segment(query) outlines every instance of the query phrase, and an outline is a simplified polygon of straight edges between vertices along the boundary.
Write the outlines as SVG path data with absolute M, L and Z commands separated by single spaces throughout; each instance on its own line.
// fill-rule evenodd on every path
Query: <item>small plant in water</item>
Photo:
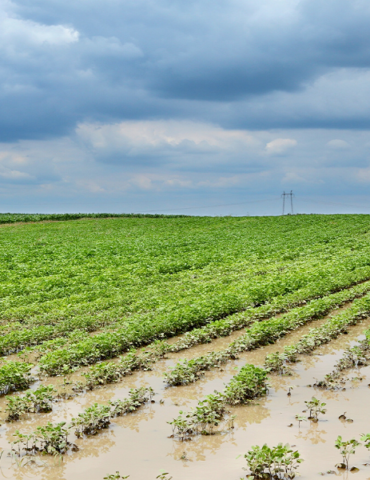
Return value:
M 77 417 L 72 419 L 71 426 L 76 427 L 75 434 L 78 437 L 80 437 L 84 434 L 94 435 L 100 430 L 108 427 L 110 423 L 110 415 L 111 411 L 110 406 L 106 405 L 100 405 L 96 403 L 88 408 L 82 413 L 79 413 Z
M 338 436 L 335 443 L 335 447 L 340 450 L 340 454 L 342 455 L 343 463 L 341 464 L 337 464 L 338 468 L 343 468 L 348 470 L 349 466 L 349 459 L 352 454 L 355 454 L 355 448 L 361 444 L 355 439 L 352 439 L 347 441 L 343 441 L 342 437 Z
M 130 477 L 128 476 L 121 476 L 119 472 L 117 470 L 115 474 L 107 475 L 108 476 L 104 477 L 104 480 L 124 480 Z
M 310 401 L 305 401 L 306 406 L 308 410 L 309 408 L 309 415 L 308 419 L 312 420 L 316 422 L 318 421 L 318 418 L 319 414 L 325 414 L 326 412 L 326 408 L 325 410 L 326 403 L 324 403 L 314 397 L 312 397 Z
M 369 450 L 370 450 L 370 434 L 362 434 L 362 437 L 361 435 L 360 440 L 364 442 L 364 446 Z
M 163 480 L 171 480 L 174 478 L 171 476 L 167 476 L 170 474 L 167 472 L 162 472 L 164 473 L 160 473 L 156 478 L 156 479 Z
M 296 417 L 295 417 L 298 422 L 298 423 L 300 429 L 300 423 L 303 421 L 307 421 L 307 417 L 305 416 L 300 415 L 296 415 Z
M 296 475 L 295 471 L 303 460 L 301 459 L 298 451 L 293 451 L 288 444 L 284 445 L 280 442 L 277 446 L 270 448 L 265 443 L 262 447 L 258 446 L 254 446 L 244 455 L 252 475 L 250 479 L 263 479 L 268 478 L 293 479 Z
M 33 433 L 27 435 L 21 433 L 17 430 L 14 435 L 16 439 L 11 445 L 18 445 L 18 454 L 20 454 L 22 449 L 28 454 L 34 454 L 38 452 L 54 455 L 65 454 L 69 447 L 76 447 L 68 441 L 68 437 L 70 426 L 65 427 L 66 423 L 62 422 L 55 425 L 49 422 L 47 425 L 38 427 Z

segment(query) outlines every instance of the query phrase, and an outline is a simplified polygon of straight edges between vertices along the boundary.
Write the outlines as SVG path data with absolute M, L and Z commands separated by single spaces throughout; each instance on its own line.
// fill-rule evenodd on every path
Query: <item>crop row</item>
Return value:
M 71 368 L 78 366 L 92 364 L 105 359 L 112 358 L 129 349 L 134 346 L 139 346 L 147 344 L 155 340 L 191 329 L 194 325 L 205 323 L 208 318 L 208 324 L 212 317 L 208 317 L 199 313 L 200 318 L 195 323 L 195 318 L 185 319 L 172 318 L 169 316 L 163 318 L 159 317 L 149 322 L 136 323 L 113 331 L 103 332 L 95 335 L 75 344 L 48 353 L 41 358 L 39 363 L 42 371 L 50 375 L 54 375 L 62 373 L 66 367 Z M 332 282 L 333 289 L 339 285 L 345 283 L 343 277 L 348 281 L 349 276 L 353 280 L 356 275 L 345 274 Z M 359 287 L 360 291 L 366 287 Z M 350 295 L 347 299 L 352 299 Z M 249 313 L 245 314 L 248 318 Z
M 127 398 L 123 400 L 110 401 L 108 405 L 100 405 L 96 403 L 85 410 L 72 419 L 70 424 L 66 426 L 66 422 L 64 422 L 54 425 L 49 422 L 47 425 L 39 427 L 35 431 L 30 434 L 25 434 L 21 433 L 17 430 L 15 434 L 16 440 L 12 443 L 13 447 L 17 446 L 17 453 L 20 455 L 23 450 L 27 454 L 41 453 L 54 455 L 59 454 L 65 454 L 70 448 L 74 451 L 78 450 L 77 446 L 71 443 L 68 438 L 71 429 L 75 428 L 75 434 L 78 438 L 84 435 L 94 435 L 100 430 L 108 427 L 112 418 L 133 412 L 145 403 L 151 400 L 154 394 L 152 388 L 143 387 L 136 389 L 131 389 Z
M 367 294 L 364 298 L 356 300 L 353 303 L 347 310 L 329 318 L 324 324 L 319 327 L 311 329 L 309 333 L 303 336 L 299 341 L 292 345 L 286 346 L 281 354 L 268 355 L 265 361 L 265 365 L 271 370 L 277 370 L 277 365 L 282 362 L 287 363 L 295 363 L 298 354 L 306 354 L 311 352 L 320 346 L 327 343 L 336 338 L 341 334 L 347 332 L 348 327 L 356 324 L 370 315 L 370 294 Z
M 169 423 L 173 426 L 173 435 L 178 437 L 182 440 L 196 434 L 209 434 L 213 433 L 214 427 L 226 420 L 231 420 L 230 426 L 232 426 L 233 417 L 228 417 L 229 412 L 226 407 L 230 405 L 244 404 L 255 398 L 266 394 L 267 390 L 267 374 L 264 369 L 248 364 L 241 368 L 239 372 L 229 382 L 222 393 L 215 391 L 214 394 L 209 395 L 203 400 L 198 402 L 198 404 L 190 413 L 185 413 L 181 411 L 179 416 Z
M 0 395 L 3 395 L 13 391 L 23 390 L 29 387 L 34 380 L 31 374 L 31 369 L 33 365 L 25 362 L 20 362 L 8 361 L 0 366 Z
M 237 358 L 239 353 L 257 348 L 264 345 L 273 343 L 284 335 L 314 319 L 319 318 L 325 315 L 333 309 L 345 303 L 363 295 L 369 290 L 369 284 L 362 284 L 348 290 L 344 290 L 320 299 L 315 300 L 304 306 L 293 309 L 284 315 L 253 324 L 246 333 L 230 344 L 227 348 L 217 352 L 213 352 L 193 359 L 180 362 L 169 372 L 165 374 L 165 381 L 171 386 L 187 384 L 198 380 L 203 372 L 212 368 L 217 367 L 231 359 Z M 355 300 L 353 305 L 350 310 L 356 309 L 357 302 L 366 302 L 366 298 Z
M 345 272 L 341 275 L 334 277 L 323 277 L 321 281 L 310 284 L 306 287 L 295 292 L 273 298 L 271 302 L 259 307 L 251 308 L 245 311 L 230 315 L 225 318 L 211 322 L 210 324 L 187 333 L 182 340 L 172 347 L 172 351 L 177 351 L 201 343 L 205 343 L 213 338 L 229 335 L 232 331 L 246 326 L 255 320 L 265 318 L 274 314 L 285 311 L 292 306 L 317 297 L 322 296 L 338 289 L 347 287 L 352 284 L 361 281 L 370 275 L 370 267 L 352 272 Z M 66 337 L 65 342 L 61 342 L 60 347 L 65 343 L 78 343 L 70 333 L 76 330 L 91 332 L 103 326 L 108 321 L 105 316 L 90 316 L 83 317 L 77 317 L 58 322 L 54 325 L 43 325 L 32 328 L 28 327 L 17 328 L 10 332 L 3 335 L 0 339 L 0 355 L 7 355 L 21 350 L 27 347 L 41 344 L 46 341 L 60 337 Z M 136 336 L 136 343 L 141 342 Z
M 343 375 L 344 371 L 352 368 L 356 368 L 360 366 L 368 365 L 370 357 L 370 329 L 366 329 L 363 333 L 365 335 L 365 339 L 361 341 L 356 345 L 352 347 L 348 347 L 344 352 L 342 356 L 334 366 L 333 371 L 325 375 L 324 379 L 316 382 L 315 386 L 333 390 L 340 388 L 346 381 Z

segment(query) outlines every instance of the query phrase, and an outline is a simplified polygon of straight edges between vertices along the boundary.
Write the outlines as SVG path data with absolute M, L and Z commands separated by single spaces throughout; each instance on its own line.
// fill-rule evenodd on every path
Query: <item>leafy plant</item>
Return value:
M 14 421 L 19 420 L 21 415 L 25 413 L 29 413 L 48 412 L 52 410 L 53 395 L 56 391 L 52 385 L 46 386 L 41 385 L 38 389 L 28 392 L 23 396 L 19 396 L 15 397 L 11 396 L 7 397 L 8 402 L 5 410 L 8 414 L 7 421 Z
M 351 439 L 347 441 L 343 441 L 342 437 L 338 436 L 335 442 L 335 446 L 339 451 L 340 449 L 340 454 L 342 455 L 343 463 L 344 467 L 348 470 L 349 466 L 349 459 L 352 454 L 356 454 L 355 453 L 356 448 L 361 444 L 355 439 Z
M 268 447 L 266 443 L 262 447 L 258 446 L 253 446 L 244 457 L 254 479 L 265 479 L 267 474 L 269 478 L 291 479 L 295 478 L 297 468 L 302 461 L 299 452 L 292 450 L 288 444 L 284 445 L 280 443 L 275 447 Z
M 94 435 L 101 429 L 108 428 L 110 422 L 110 418 L 111 411 L 110 406 L 102 405 L 96 403 L 89 407 L 83 412 L 78 414 L 78 416 L 72 419 L 71 426 L 76 427 L 75 434 L 78 438 L 85 434 L 90 435 Z
M 311 400 L 303 402 L 306 404 L 307 409 L 309 409 L 309 414 L 308 419 L 315 420 L 313 421 L 318 421 L 318 416 L 321 414 L 325 414 L 326 412 L 326 408 L 325 410 L 326 403 L 322 402 L 313 396 Z
M 104 480 L 124 480 L 130 477 L 128 476 L 121 476 L 119 472 L 117 470 L 115 474 L 106 475 L 108 476 L 104 477 Z
M 19 362 L 9 361 L 0 366 L 0 394 L 5 394 L 11 391 L 14 391 L 27 389 L 34 380 L 30 372 L 32 365 L 24 362 Z
M 307 417 L 306 416 L 296 415 L 296 417 L 295 417 L 298 422 L 299 428 L 302 421 L 307 421 Z
M 215 391 L 214 394 L 206 396 L 204 400 L 198 402 L 198 404 L 191 412 L 187 413 L 180 411 L 180 415 L 168 423 L 172 425 L 174 435 L 178 436 L 182 440 L 197 434 L 208 435 L 214 433 L 214 429 L 223 421 L 229 421 L 229 428 L 233 428 L 233 421 L 235 416 L 229 417 L 229 412 L 226 407 L 229 405 L 234 405 L 242 403 L 246 403 L 254 398 L 263 395 L 267 392 L 267 374 L 264 369 L 247 364 L 240 369 L 239 373 L 234 376 L 226 387 L 223 393 Z
M 234 376 L 224 390 L 224 396 L 226 403 L 233 405 L 243 403 L 247 403 L 248 401 L 260 396 L 265 395 L 268 390 L 267 381 L 267 373 L 264 369 L 250 365 L 245 365 L 240 370 L 238 374 Z
M 49 422 L 44 426 L 37 427 L 36 431 L 30 434 L 22 434 L 17 430 L 14 435 L 16 439 L 12 444 L 18 446 L 18 453 L 20 454 L 23 449 L 26 453 L 26 454 L 39 452 L 52 455 L 63 454 L 68 450 L 68 448 L 74 446 L 68 440 L 68 436 L 70 427 L 65 427 L 66 422 L 62 422 L 55 425 Z

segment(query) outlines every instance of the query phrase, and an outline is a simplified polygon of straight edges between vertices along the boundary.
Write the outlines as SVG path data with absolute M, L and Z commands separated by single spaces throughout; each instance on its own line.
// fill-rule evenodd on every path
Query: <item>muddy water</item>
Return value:
M 325 392 L 307 386 L 331 371 L 344 349 L 356 340 L 364 329 L 370 326 L 368 319 L 329 344 L 316 350 L 314 356 L 301 356 L 301 361 L 294 366 L 294 375 L 289 377 L 270 376 L 271 389 L 268 396 L 251 405 L 233 408 L 236 418 L 234 430 L 207 437 L 198 437 L 189 442 L 181 442 L 167 437 L 171 434 L 171 426 L 166 423 L 176 416 L 181 408 L 188 409 L 205 395 L 221 389 L 235 373 L 235 368 L 247 363 L 262 365 L 266 354 L 277 351 L 296 341 L 313 326 L 318 326 L 322 321 L 313 322 L 270 346 L 242 354 L 238 361 L 228 363 L 221 369 L 210 371 L 199 382 L 185 387 L 165 388 L 163 381 L 163 372 L 172 366 L 180 358 L 190 358 L 209 351 L 223 348 L 231 342 L 230 337 L 218 340 L 210 345 L 202 345 L 175 355 L 155 365 L 155 370 L 151 372 L 139 372 L 125 379 L 119 384 L 107 386 L 66 402 L 60 402 L 50 414 L 28 416 L 24 421 L 13 424 L 3 424 L 0 428 L 0 446 L 6 450 L 0 462 L 0 472 L 5 478 L 16 479 L 35 478 L 45 480 L 58 479 L 73 480 L 81 479 L 100 480 L 108 474 L 119 470 L 122 475 L 130 475 L 130 480 L 153 480 L 162 468 L 170 472 L 174 480 L 238 480 L 245 475 L 243 454 L 254 444 L 286 442 L 296 445 L 305 461 L 299 469 L 303 480 L 322 478 L 320 473 L 334 468 L 335 463 L 340 462 L 340 455 L 334 447 L 335 439 L 339 433 L 346 439 L 370 431 L 368 408 L 370 397 L 370 366 L 359 371 L 368 377 L 361 382 L 350 382 L 345 392 Z M 94 402 L 104 403 L 111 399 L 124 398 L 131 387 L 152 386 L 157 393 L 155 402 L 133 414 L 112 420 L 111 428 L 90 438 L 75 440 L 81 451 L 66 455 L 63 460 L 34 457 L 34 464 L 23 467 L 18 466 L 13 458 L 7 456 L 12 435 L 16 429 L 27 432 L 49 421 L 66 421 Z M 304 400 L 310 399 L 313 394 L 328 401 L 328 413 L 316 424 L 304 421 L 299 429 L 294 417 L 304 409 Z M 370 460 L 370 454 L 361 446 L 351 462 L 361 469 L 357 474 L 348 474 L 348 478 L 370 479 L 370 467 L 362 465 Z M 355 421 L 351 424 L 341 422 L 337 417 L 345 411 Z M 294 386 L 291 397 L 287 396 L 287 390 L 290 385 Z M 358 372 L 350 372 L 350 376 L 358 376 Z M 164 400 L 164 404 L 159 403 L 160 398 Z

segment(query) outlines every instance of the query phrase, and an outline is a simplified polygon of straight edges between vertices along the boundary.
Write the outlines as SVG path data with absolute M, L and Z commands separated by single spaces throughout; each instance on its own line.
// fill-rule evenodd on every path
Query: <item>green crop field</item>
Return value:
M 24 215 L 2 214 L 0 218 L 0 377 L 0 391 L 7 396 L 9 418 L 22 424 L 22 416 L 52 411 L 53 389 L 45 386 L 52 382 L 58 388 L 58 379 L 71 381 L 73 395 L 83 395 L 99 386 L 118 382 L 136 370 L 150 370 L 165 359 L 167 354 L 177 354 L 176 362 L 167 369 L 162 380 L 168 386 L 184 386 L 202 379 L 205 372 L 238 359 L 240 354 L 271 344 L 315 319 L 319 319 L 350 303 L 349 309 L 321 328 L 275 357 L 266 357 L 266 369 L 260 372 L 247 366 L 227 385 L 225 392 L 208 401 L 215 410 L 218 424 L 226 415 L 226 406 L 247 403 L 252 398 L 266 394 L 265 372 L 274 371 L 287 372 L 286 363 L 295 362 L 297 355 L 307 353 L 338 336 L 370 314 L 370 215 L 300 215 L 280 217 L 207 217 L 125 215 Z M 90 418 L 99 418 L 106 429 L 114 416 L 125 415 L 151 400 L 153 393 L 147 385 L 138 385 L 124 404 L 94 405 L 72 422 L 69 428 L 78 426 L 79 438 L 99 430 Z M 182 360 L 177 353 L 241 330 L 244 334 L 217 351 Z M 192 415 L 190 424 L 181 417 L 172 421 L 174 437 L 181 441 L 203 431 Z M 38 447 L 33 447 L 33 454 L 42 451 L 49 453 L 48 430 L 38 432 Z M 54 447 L 53 453 L 64 454 L 68 449 L 68 443 L 62 448 Z M 213 423 L 207 423 L 207 434 L 213 434 Z M 32 389 L 23 397 L 17 393 L 28 388 Z M 36 400 L 43 397 L 42 409 Z

